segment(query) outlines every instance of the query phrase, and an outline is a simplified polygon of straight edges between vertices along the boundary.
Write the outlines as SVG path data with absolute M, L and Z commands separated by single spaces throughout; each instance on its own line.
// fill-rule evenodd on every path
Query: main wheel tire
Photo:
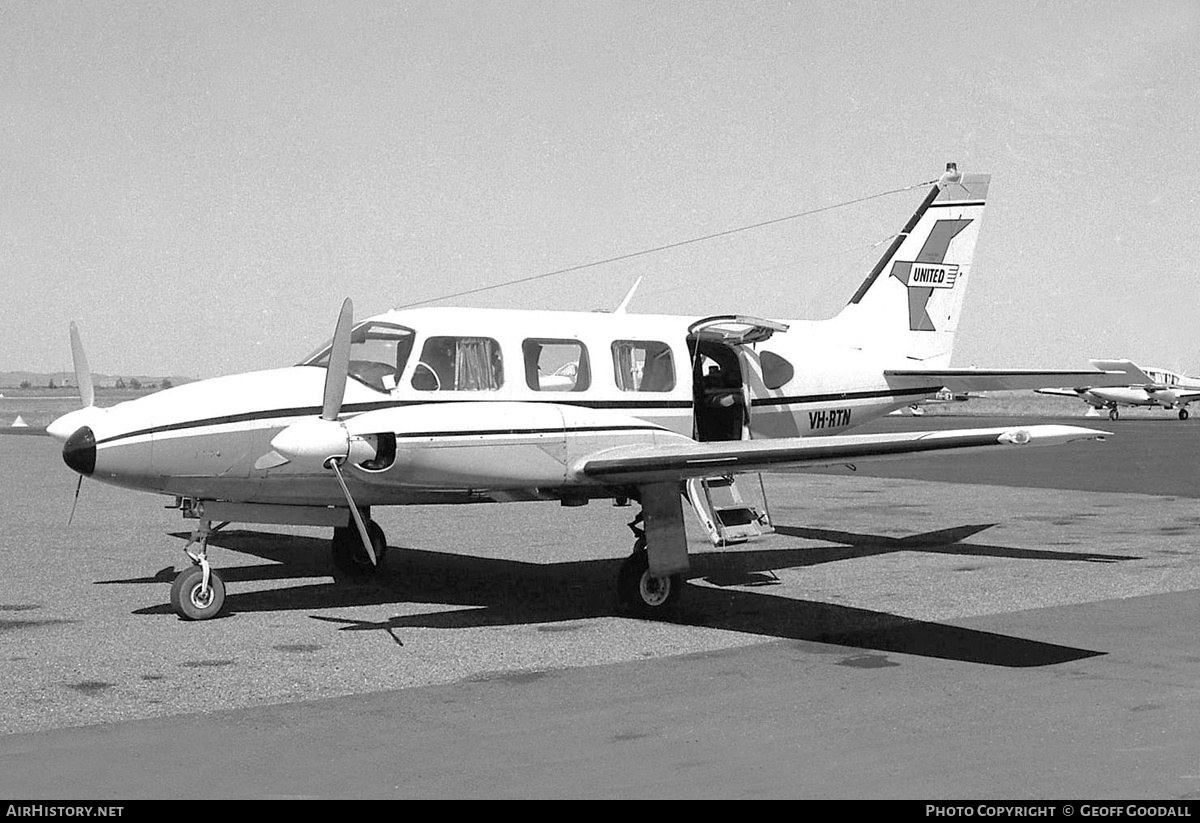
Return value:
M 175 579 L 172 585 L 170 599 L 172 608 L 181 618 L 189 620 L 207 620 L 218 616 L 222 610 L 225 598 L 225 586 L 220 576 L 214 571 L 210 571 L 208 592 L 202 591 L 203 571 L 199 565 L 192 565 L 180 573 Z
M 1110 420 L 1117 420 L 1119 417 L 1119 412 L 1116 408 L 1109 410 L 1109 416 Z
M 377 564 L 372 564 L 362 543 L 361 537 L 356 526 L 335 528 L 331 545 L 331 558 L 336 574 L 352 578 L 368 578 L 376 574 L 382 566 L 387 548 L 386 538 L 381 527 L 374 520 L 367 520 L 366 526 L 376 558 Z
M 647 552 L 636 551 L 622 563 L 618 576 L 618 597 L 623 610 L 642 617 L 665 617 L 675 610 L 681 595 L 683 586 L 683 576 L 678 574 L 661 577 L 650 575 Z
M 1187 409 L 1179 409 L 1178 416 L 1181 421 L 1189 419 L 1189 413 Z

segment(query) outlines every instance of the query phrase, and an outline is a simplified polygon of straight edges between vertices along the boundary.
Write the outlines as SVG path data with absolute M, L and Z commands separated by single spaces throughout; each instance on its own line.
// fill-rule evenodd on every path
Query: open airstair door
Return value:
M 688 345 L 691 356 L 694 393 L 694 438 L 700 441 L 738 440 L 750 439 L 750 399 L 745 377 L 751 361 L 746 347 L 766 340 L 777 332 L 785 332 L 788 327 L 782 323 L 741 315 L 720 315 L 701 319 L 689 327 Z M 750 541 L 772 530 L 764 487 L 760 475 L 741 475 L 741 489 L 735 477 L 727 475 L 693 479 L 687 482 L 687 495 L 713 545 L 720 546 Z
M 740 475 L 743 488 L 751 493 L 752 501 L 745 498 L 737 484 L 738 479 L 730 475 L 691 479 L 687 481 L 687 496 L 713 546 L 723 546 L 751 541 L 765 534 L 775 532 L 770 520 L 764 485 L 760 473 Z
M 769 339 L 774 333 L 788 330 L 786 325 L 762 319 L 738 315 L 718 315 L 698 320 L 689 327 L 687 340 L 691 362 L 693 390 L 694 423 L 693 438 L 702 442 L 749 439 L 749 425 L 750 401 L 746 378 L 754 354 L 747 347 Z

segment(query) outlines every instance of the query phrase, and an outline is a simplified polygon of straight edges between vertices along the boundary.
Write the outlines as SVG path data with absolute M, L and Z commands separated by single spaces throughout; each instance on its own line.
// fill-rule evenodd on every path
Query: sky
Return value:
M 925 186 L 876 197 L 938 178 L 947 161 L 993 178 L 952 365 L 1078 369 L 1090 358 L 1128 357 L 1140 363 L 1200 373 L 1200 85 L 1200 5 L 1191 0 L 1119 2 L 683 0 L 470 0 L 427 2 L 187 2 L 4 0 L 0 5 L 0 370 L 70 370 L 69 322 L 78 321 L 93 372 L 208 377 L 294 363 L 331 334 L 342 299 L 351 297 L 359 318 L 415 302 L 582 265 L 813 210 L 809 216 L 447 301 L 443 305 L 589 310 L 615 307 L 640 276 L 630 311 L 697 315 L 738 312 L 783 319 L 821 319 L 840 310 L 925 194 Z

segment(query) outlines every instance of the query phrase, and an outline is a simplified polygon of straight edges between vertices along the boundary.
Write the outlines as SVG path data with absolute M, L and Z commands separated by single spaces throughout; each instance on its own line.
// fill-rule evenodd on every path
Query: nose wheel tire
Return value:
M 676 608 L 682 591 L 683 581 L 682 574 L 659 577 L 650 575 L 647 552 L 637 551 L 622 563 L 618 576 L 618 598 L 623 610 L 636 616 L 653 618 L 670 615 Z
M 1109 416 L 1110 420 L 1117 420 L 1119 417 L 1119 412 L 1116 408 L 1109 410 Z
M 189 620 L 206 620 L 217 616 L 222 610 L 225 598 L 225 584 L 216 572 L 210 571 L 208 589 L 203 588 L 203 569 L 198 565 L 192 565 L 178 575 L 172 585 L 170 599 L 172 609 L 182 618 Z

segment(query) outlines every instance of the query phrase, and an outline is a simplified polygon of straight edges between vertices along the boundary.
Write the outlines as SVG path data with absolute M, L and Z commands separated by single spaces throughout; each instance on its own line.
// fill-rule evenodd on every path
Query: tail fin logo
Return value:
M 927 311 L 928 302 L 936 289 L 953 289 L 958 276 L 959 265 L 943 263 L 951 240 L 973 221 L 967 219 L 940 220 L 935 223 L 915 261 L 896 261 L 890 274 L 906 286 L 908 290 L 909 315 L 910 331 L 937 331 Z

